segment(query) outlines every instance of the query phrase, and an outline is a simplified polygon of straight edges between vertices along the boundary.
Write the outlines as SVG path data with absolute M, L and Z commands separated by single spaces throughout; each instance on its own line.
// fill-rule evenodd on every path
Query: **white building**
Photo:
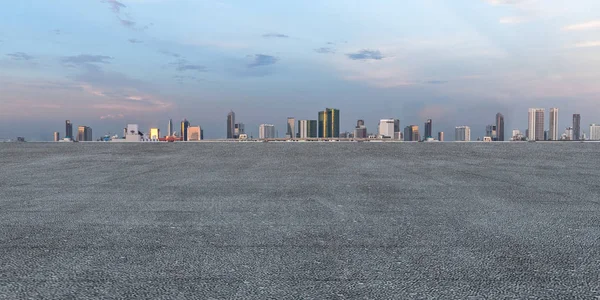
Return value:
M 201 127 L 199 126 L 189 126 L 187 129 L 187 141 L 200 141 L 202 136 L 201 135 Z
M 512 132 L 512 136 L 511 140 L 514 141 L 520 141 L 522 140 L 524 136 L 522 132 L 521 131 L 517 129 L 513 129 Z
M 530 108 L 528 116 L 528 139 L 532 141 L 537 140 L 544 140 L 544 118 L 545 110 L 542 108 Z
M 286 138 L 296 138 L 295 122 L 295 118 L 291 117 L 288 117 L 287 120 L 287 127 Z
M 596 141 L 600 140 L 600 125 L 595 124 L 591 124 L 590 126 L 589 135 L 589 139 L 592 140 L 596 140 Z
M 259 139 L 270 139 L 275 138 L 275 126 L 270 124 L 261 124 L 259 127 Z
M 125 141 L 130 142 L 138 142 L 142 141 L 142 137 L 139 133 L 139 128 L 138 124 L 128 124 L 125 130 Z
M 378 130 L 378 134 L 379 138 L 388 138 L 393 139 L 395 136 L 395 128 L 394 124 L 395 120 L 393 119 L 381 119 L 379 123 Z
M 455 141 L 471 141 L 471 136 L 470 127 L 468 126 L 459 126 L 455 128 Z
M 558 113 L 559 109 L 557 108 L 552 108 L 550 109 L 549 118 L 549 129 L 548 140 L 550 140 L 554 141 L 559 140 L 558 133 L 559 128 L 558 125 Z

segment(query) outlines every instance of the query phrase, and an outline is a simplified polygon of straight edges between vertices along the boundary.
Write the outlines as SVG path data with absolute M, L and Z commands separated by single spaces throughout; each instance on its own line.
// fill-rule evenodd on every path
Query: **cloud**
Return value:
M 600 20 L 594 20 L 596 21 L 592 21 L 583 23 L 575 24 L 563 27 L 563 30 L 568 31 L 578 31 L 596 29 L 600 29 Z
M 180 59 L 170 65 L 175 65 L 177 71 L 195 71 L 204 72 L 206 71 L 206 67 L 202 65 L 193 64 L 189 63 L 186 59 Z
M 276 33 L 266 33 L 268 34 L 263 34 L 262 37 L 267 38 L 289 38 L 289 36 L 284 34 Z
M 320 48 L 314 49 L 315 52 L 322 54 L 326 54 L 335 53 L 335 50 L 332 48 L 326 47 L 322 47 Z
M 16 53 L 13 53 L 5 54 L 10 57 L 14 60 L 30 60 L 34 59 L 34 57 L 25 53 L 21 52 L 14 52 Z
M 595 47 L 599 47 L 600 45 L 600 41 L 587 41 L 589 42 L 584 42 L 578 43 L 572 46 L 575 48 L 584 48 Z
M 428 84 L 444 84 L 448 83 L 448 81 L 438 80 L 433 80 L 429 81 L 426 81 L 423 83 Z
M 111 114 L 100 116 L 100 120 L 111 120 L 120 119 L 124 119 L 125 115 L 121 113 L 117 114 Z
M 253 58 L 253 61 L 247 65 L 248 68 L 252 68 L 256 67 L 272 65 L 276 63 L 279 59 L 273 56 L 262 54 L 256 54 L 248 56 Z
M 509 17 L 504 17 L 499 20 L 499 23 L 504 24 L 515 24 L 527 22 L 528 20 L 527 18 L 520 16 L 513 16 Z
M 181 55 L 165 50 L 160 50 L 159 53 L 169 56 L 171 56 L 177 58 L 181 57 Z
M 384 58 L 380 51 L 376 50 L 362 50 L 358 52 L 346 54 L 350 59 L 355 60 L 380 60 Z
M 143 41 L 135 39 L 129 39 L 128 41 L 133 44 L 142 43 L 143 43 Z
M 124 19 L 123 19 L 119 17 L 120 24 L 126 27 L 133 28 L 135 28 L 136 22 L 130 20 Z
M 121 9 L 122 8 L 126 8 L 127 6 L 122 3 L 115 0 L 103 0 L 100 2 L 107 3 L 108 3 L 111 9 L 114 13 L 119 14 Z
M 73 56 L 69 56 L 62 58 L 62 62 L 67 64 L 82 65 L 94 63 L 110 64 L 109 60 L 113 59 L 112 57 L 108 56 L 99 55 L 79 54 L 81 55 Z

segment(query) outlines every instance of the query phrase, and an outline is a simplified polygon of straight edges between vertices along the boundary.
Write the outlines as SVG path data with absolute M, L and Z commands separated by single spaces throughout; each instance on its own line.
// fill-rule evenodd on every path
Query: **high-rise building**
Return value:
M 395 135 L 395 120 L 393 119 L 381 119 L 379 123 L 378 131 L 378 135 L 380 139 L 381 138 L 393 139 Z
M 357 126 L 354 130 L 354 138 L 359 139 L 364 139 L 368 137 L 367 130 L 367 128 L 363 125 L 359 125 L 361 126 Z
M 497 113 L 496 116 L 496 129 L 497 141 L 505 141 L 505 123 L 503 114 L 499 113 Z
M 443 142 L 444 140 L 444 132 L 438 132 L 438 141 Z
M 360 119 L 358 121 L 357 119 L 357 124 L 356 128 L 359 128 L 361 126 L 365 126 L 365 124 L 364 120 Z
M 455 141 L 469 141 L 471 140 L 471 136 L 470 127 L 468 126 L 459 126 L 455 128 Z
M 589 133 L 589 139 L 592 140 L 596 140 L 594 141 L 600 140 L 600 125 L 595 124 L 591 124 L 590 126 Z
M 70 120 L 66 120 L 65 122 L 66 128 L 65 138 L 72 139 L 73 139 L 73 126 Z
M 158 141 L 160 137 L 160 129 L 158 128 L 150 128 L 150 137 L 149 135 L 150 140 L 154 141 Z
M 318 135 L 319 138 L 338 138 L 340 130 L 340 110 L 331 108 L 327 108 L 323 111 L 319 112 L 318 117 L 318 124 L 319 128 Z
M 549 117 L 549 125 L 548 140 L 556 141 L 559 140 L 559 136 L 558 131 L 559 130 L 558 123 L 558 115 L 559 109 L 557 108 L 550 108 Z
M 90 127 L 86 126 L 79 126 L 78 129 L 78 135 L 77 140 L 81 142 L 86 141 L 92 141 L 92 130 Z
M 432 119 L 428 119 L 425 123 L 425 128 L 424 139 L 431 138 L 433 138 L 432 131 Z
M 573 114 L 573 127 L 572 125 L 573 131 L 573 139 L 571 140 L 580 140 L 581 138 L 581 126 L 580 128 L 581 122 L 581 118 L 580 114 Z
M 396 139 L 400 139 L 401 134 L 400 121 L 399 119 L 394 119 L 394 134 L 393 138 Z
M 528 139 L 533 141 L 538 140 L 543 140 L 544 136 L 544 116 L 545 110 L 542 108 L 529 108 L 529 114 Z
M 496 125 L 487 125 L 486 128 L 486 135 L 484 136 L 491 137 L 489 138 L 493 141 L 496 140 L 497 130 Z
M 173 134 L 173 123 L 172 119 L 169 119 L 167 132 L 167 136 L 172 136 Z
M 235 134 L 234 129 L 235 131 L 235 113 L 232 111 L 230 111 L 227 116 L 227 139 L 233 139 Z
M 404 128 L 404 141 L 418 141 L 420 140 L 419 127 L 416 125 L 410 125 Z
M 565 130 L 565 131 L 562 136 L 562 140 L 574 140 L 574 129 L 571 127 L 567 127 Z
M 53 136 L 54 140 L 54 142 L 58 142 L 60 139 L 60 133 L 58 132 L 54 132 Z
M 186 119 L 184 119 L 181 123 L 180 136 L 182 139 L 182 141 L 187 141 L 188 139 L 188 135 L 187 137 L 188 130 L 187 130 L 190 125 L 190 122 Z
M 298 137 L 302 139 L 311 138 L 317 138 L 318 132 L 317 120 L 298 120 Z
M 261 124 L 259 127 L 259 139 L 270 139 L 275 138 L 275 126 L 270 124 Z
M 191 126 L 187 128 L 187 137 L 188 137 L 187 141 L 200 141 L 202 138 L 202 131 L 200 126 Z
M 130 142 L 138 142 L 142 140 L 142 138 L 141 133 L 140 133 L 138 124 L 128 124 L 126 128 L 124 130 L 125 137 L 125 141 Z
M 287 127 L 286 138 L 296 138 L 295 123 L 295 118 L 291 117 L 288 117 L 287 120 Z
M 234 133 L 233 137 L 234 139 L 238 139 L 239 138 L 241 134 L 245 134 L 245 125 L 242 123 L 236 123 L 234 126 Z

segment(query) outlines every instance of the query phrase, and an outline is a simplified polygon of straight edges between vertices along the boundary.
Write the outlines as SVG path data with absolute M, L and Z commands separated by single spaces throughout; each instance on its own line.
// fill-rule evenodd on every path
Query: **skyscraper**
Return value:
M 287 120 L 287 127 L 286 138 L 296 138 L 295 123 L 295 118 L 291 117 L 288 117 Z
M 496 125 L 487 125 L 486 128 L 486 136 L 491 138 L 492 140 L 496 140 L 497 130 Z
M 505 141 L 505 123 L 503 114 L 499 113 L 497 113 L 496 116 L 496 129 L 497 141 Z
M 53 136 L 54 140 L 54 142 L 58 142 L 60 139 L 60 133 L 58 132 L 54 132 Z
M 187 130 L 190 125 L 189 121 L 186 119 L 184 119 L 181 123 L 181 129 L 180 136 L 182 139 L 182 141 L 187 141 L 188 139 L 188 130 Z
M 92 131 L 90 127 L 86 126 L 79 126 L 78 129 L 78 133 L 77 140 L 81 142 L 86 141 L 92 141 Z
M 66 128 L 65 138 L 73 139 L 73 126 L 70 120 L 65 120 Z
M 231 139 L 234 138 L 235 132 L 234 134 L 235 126 L 235 113 L 232 111 L 230 111 L 227 116 L 227 139 Z
M 581 128 L 580 126 L 581 122 L 581 118 L 580 114 L 573 114 L 573 127 L 572 125 L 573 131 L 573 140 L 580 140 L 581 138 Z
M 331 108 L 327 108 L 323 111 L 319 112 L 318 117 L 319 130 L 318 135 L 319 138 L 338 138 L 340 129 L 339 125 L 340 123 L 340 110 Z
M 400 120 L 398 119 L 394 119 L 394 134 L 393 138 L 396 139 L 400 139 L 401 131 L 400 124 Z
M 318 132 L 317 120 L 299 120 L 298 123 L 298 137 L 302 139 L 311 138 L 317 138 Z
M 471 140 L 470 127 L 468 126 L 459 126 L 455 128 L 455 141 L 469 141 Z
M 438 132 L 438 141 L 443 142 L 444 140 L 444 132 Z
M 160 129 L 158 128 L 150 128 L 150 140 L 157 141 L 160 137 Z
M 558 130 L 558 108 L 550 108 L 549 117 L 549 127 L 548 140 L 556 141 L 559 139 Z
M 241 136 L 239 135 L 245 134 L 245 125 L 242 123 L 236 123 L 234 126 L 234 133 L 233 138 L 235 139 L 237 139 Z
M 200 141 L 202 138 L 202 131 L 200 126 L 191 126 L 187 128 L 187 137 L 188 137 L 187 141 Z
M 268 139 L 275 138 L 275 129 L 274 125 L 268 124 L 261 124 L 259 127 L 259 139 Z
M 529 122 L 528 131 L 528 139 L 532 141 L 539 140 L 544 140 L 544 116 L 545 110 L 542 108 L 529 108 L 529 117 L 528 124 Z
M 392 139 L 394 138 L 395 120 L 393 119 L 381 119 L 379 123 L 378 134 L 379 138 L 388 138 Z
M 172 119 L 169 119 L 168 125 L 167 136 L 172 136 L 173 134 L 173 123 Z
M 420 140 L 419 127 L 416 125 L 411 125 L 404 128 L 404 141 L 418 141 Z
M 365 124 L 364 120 L 360 119 L 358 120 L 357 121 L 357 127 L 355 128 L 358 128 L 360 126 L 365 126 Z
M 431 138 L 433 138 L 432 131 L 432 119 L 428 119 L 425 123 L 425 128 L 424 139 Z
M 591 124 L 590 126 L 589 133 L 589 139 L 597 141 L 600 140 L 600 125 L 595 124 Z

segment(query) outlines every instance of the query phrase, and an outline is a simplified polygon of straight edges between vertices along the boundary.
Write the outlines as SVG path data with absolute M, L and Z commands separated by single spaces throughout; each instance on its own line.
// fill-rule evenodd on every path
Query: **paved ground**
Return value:
M 65 299 L 110 298 L 249 298 L 299 299 L 393 298 L 404 299 L 600 298 L 600 144 L 556 143 L 457 144 L 308 143 L 160 144 L 61 144 L 0 144 L 0 298 L 46 298 Z

